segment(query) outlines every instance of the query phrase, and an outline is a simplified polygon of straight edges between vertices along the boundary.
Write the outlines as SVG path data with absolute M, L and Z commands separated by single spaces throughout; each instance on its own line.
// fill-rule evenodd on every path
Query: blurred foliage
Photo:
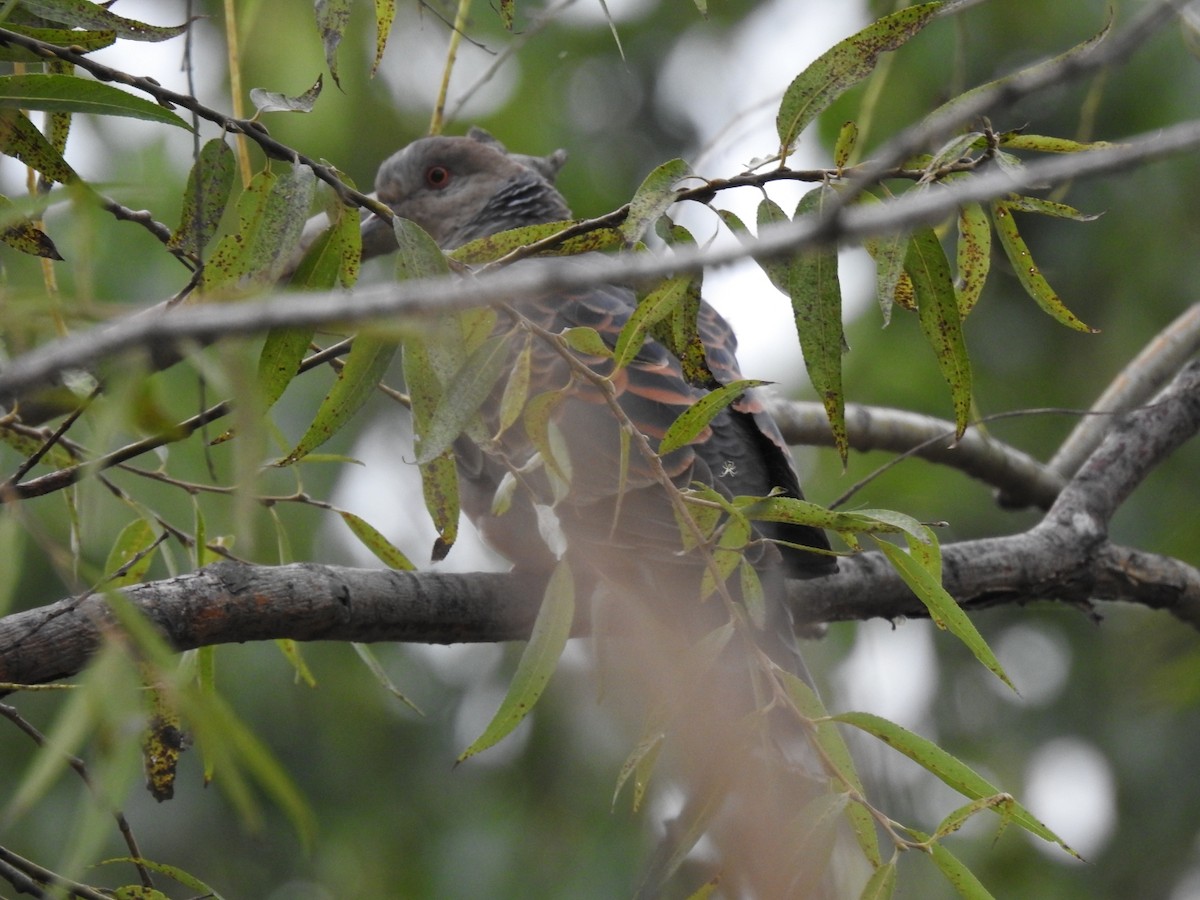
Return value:
M 237 818 L 232 800 L 204 788 L 200 754 L 184 753 L 172 802 L 160 808 L 131 783 L 130 760 L 112 750 L 140 727 L 137 708 L 108 710 L 109 728 L 85 750 L 96 775 L 108 774 L 146 855 L 194 873 L 230 897 L 608 897 L 628 895 L 655 821 L 673 809 L 670 789 L 642 817 L 610 804 L 615 774 L 636 738 L 596 703 L 595 686 L 572 649 L 531 717 L 501 746 L 451 769 L 496 706 L 519 656 L 510 648 L 375 648 L 390 679 L 425 712 L 423 718 L 385 692 L 348 646 L 304 647 L 317 686 L 310 689 L 272 646 L 223 647 L 217 655 L 215 686 L 296 781 L 320 824 L 307 853 L 284 813 L 267 803 L 256 831 Z M 1200 656 L 1193 631 L 1164 614 L 1139 608 L 1101 607 L 1099 628 L 1086 611 L 1043 603 L 973 617 L 1026 697 L 1002 695 L 965 647 L 939 633 L 909 660 L 879 652 L 880 665 L 861 664 L 889 635 L 844 623 L 807 649 L 834 709 L 898 684 L 933 682 L 896 716 L 1031 805 L 1070 844 L 1077 809 L 1039 808 L 1023 793 L 1039 751 L 1067 738 L 1098 751 L 1111 776 L 1112 832 L 1085 850 L 1086 865 L 1059 853 L 1040 854 L 1018 830 L 970 826 L 950 844 L 996 897 L 1187 899 L 1200 891 L 1200 795 L 1192 763 L 1200 753 Z M 558 185 L 583 217 L 623 204 L 654 166 L 674 157 L 693 159 L 714 137 L 703 120 L 744 122 L 741 109 L 712 109 L 701 70 L 684 107 L 664 74 L 683 47 L 741 45 L 746 34 L 828 15 L 828 6 L 804 0 L 710 3 L 704 16 L 689 2 L 611 2 L 624 57 L 596 0 L 578 0 L 541 29 L 541 8 L 519 4 L 511 33 L 486 4 L 474 4 L 449 101 L 511 47 L 521 44 L 447 131 L 482 125 L 520 152 L 571 151 Z M 997 251 L 983 298 L 965 326 L 980 414 L 1044 409 L 988 426 L 999 438 L 1046 459 L 1123 364 L 1193 300 L 1200 277 L 1200 173 L 1193 158 L 1178 158 L 1071 185 L 1063 201 L 1102 218 L 1088 224 L 1024 215 L 1021 231 L 1067 306 L 1101 333 L 1088 336 L 1053 324 L 1029 299 Z M 349 541 L 329 513 L 309 505 L 187 493 L 114 471 L 111 482 L 137 496 L 123 496 L 96 480 L 0 511 L 0 550 L 9 561 L 0 601 L 31 608 L 95 582 L 124 523 L 151 510 L 178 529 L 221 540 L 255 561 L 346 561 Z M 428 129 L 451 7 L 402 3 L 379 74 L 369 78 L 376 37 L 369 4 L 354 4 L 338 56 L 339 91 L 329 80 L 310 113 L 263 116 L 277 140 L 334 164 L 365 191 L 380 160 Z M 165 299 L 183 287 L 189 275 L 142 227 L 113 220 L 85 196 L 48 211 L 45 224 L 65 262 L 55 263 L 50 308 L 41 261 L 1 247 L 5 351 L 12 356 L 48 337 L 62 318 L 77 327 Z M 1080 43 L 1104 26 L 1107 3 L 992 0 L 932 24 L 891 58 L 859 157 L 958 92 Z M 1200 71 L 1178 29 L 1169 27 L 1112 70 L 1018 103 L 993 119 L 995 129 L 1113 141 L 1196 115 Z M 120 203 L 174 226 L 192 153 L 191 137 L 123 119 L 78 120 L 64 155 L 82 175 Z M 204 351 L 197 366 L 147 377 L 132 366 L 114 374 L 76 440 L 108 450 L 163 421 L 180 421 L 252 380 L 259 342 L 238 341 Z M 288 452 L 332 381 L 321 372 L 293 383 L 274 413 L 275 435 L 250 428 L 262 411 L 243 408 L 232 419 L 251 438 L 170 455 L 174 478 L 229 484 L 252 474 L 261 493 L 331 495 L 342 467 L 326 460 L 261 474 L 258 464 Z M 913 316 L 900 315 L 884 330 L 873 302 L 847 323 L 846 397 L 949 417 L 949 395 Z M 909 460 L 868 484 L 851 502 L 948 522 L 942 541 L 1017 531 L 1036 521 L 1033 513 L 998 511 L 988 490 L 958 474 Z M 243 0 L 236 9 L 242 86 L 299 96 L 327 69 L 310 2 Z M 1126 504 L 1113 525 L 1113 539 L 1200 564 L 1200 525 L 1189 505 L 1200 464 L 1194 444 L 1170 459 Z M 78 779 L 61 777 L 36 807 L 5 826 L 0 844 L 49 865 L 72 862 L 62 827 L 93 807 Z M 866 742 L 854 741 L 869 788 L 895 818 L 936 822 L 958 804 L 928 776 L 901 768 Z M 225 6 L 214 1 L 127 10 L 166 26 L 195 13 L 197 94 L 211 107 L 230 109 L 222 30 Z M 883 454 L 852 455 L 844 471 L 834 452 L 805 457 L 808 495 L 826 502 L 886 460 Z M 800 142 L 829 165 L 838 131 L 875 87 L 867 83 L 846 93 Z M 913 852 L 900 859 L 900 897 L 949 897 L 945 879 Z M 36 766 L 36 746 L 5 724 L 0 769 L 15 774 Z M 50 692 L 21 695 L 20 713 L 49 732 L 64 702 Z M 196 564 L 178 545 L 161 546 L 147 577 L 163 577 Z M 108 62 L 137 74 L 150 45 L 120 45 Z M 734 86 L 745 107 L 782 92 L 786 82 Z M 876 1 L 838 32 L 844 35 L 895 7 Z M 25 174 L 5 158 L 2 193 L 18 196 Z M 97 859 L 128 852 L 107 823 Z M 180 38 L 153 47 L 171 71 L 182 53 Z M 342 432 L 321 452 L 355 455 L 353 435 Z M 396 405 L 373 398 L 367 416 L 395 417 Z M 788 79 L 804 66 L 773 45 Z M 1118 3 L 1117 27 L 1142 4 Z M 20 460 L 8 447 L 0 452 L 6 474 Z M 17 779 L 5 779 L 0 802 L 8 804 Z M 901 632 L 931 630 L 927 622 L 906 622 Z M 1104 810 L 1107 789 L 1087 781 Z M 748 72 L 722 57 L 731 79 Z M 756 153 L 774 152 L 769 130 Z

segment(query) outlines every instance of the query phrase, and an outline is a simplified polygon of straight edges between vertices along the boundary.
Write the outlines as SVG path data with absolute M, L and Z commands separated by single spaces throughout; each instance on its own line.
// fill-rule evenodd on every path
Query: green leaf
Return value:
M 940 371 L 950 387 L 956 422 L 956 437 L 962 437 L 970 420 L 972 377 L 958 307 L 958 302 L 950 274 L 949 263 L 933 229 L 923 228 L 914 233 L 909 242 L 905 260 L 905 270 L 912 279 L 922 331 L 934 351 Z
M 638 742 L 626 758 L 619 771 L 612 802 L 614 809 L 621 791 L 626 782 L 633 776 L 633 794 L 631 804 L 632 811 L 637 812 L 640 808 L 653 769 L 666 738 L 661 715 L 655 715 L 651 720 Z
M 439 535 L 432 554 L 434 560 L 443 558 L 456 539 L 460 508 L 457 470 L 452 456 L 447 452 L 419 467 L 425 504 Z M 414 339 L 404 344 L 403 367 L 405 382 L 409 392 L 414 433 L 420 434 L 428 427 L 428 423 L 442 396 L 442 389 L 427 347 Z
M 337 433 L 368 400 L 386 371 L 397 349 L 395 342 L 359 336 L 355 341 L 333 386 L 322 402 L 314 419 L 296 447 L 276 464 L 282 466 L 290 465 L 302 459 Z
M 456 759 L 459 763 L 497 743 L 509 734 L 526 717 L 538 700 L 556 667 L 570 633 L 574 617 L 575 593 L 574 579 L 567 561 L 559 561 L 545 590 L 543 601 L 527 644 L 505 697 L 491 722 L 480 736 Z
M 444 391 L 424 430 L 417 434 L 416 459 L 419 464 L 427 463 L 446 451 L 463 432 L 492 392 L 510 358 L 509 336 L 502 334 L 491 337 L 469 357 Z
M 298 372 L 303 358 L 311 343 L 314 333 L 314 329 L 288 329 L 278 328 L 268 333 L 259 357 L 257 369 L 257 382 L 260 393 L 260 401 L 264 410 L 272 407 Z
M 886 541 L 878 540 L 878 546 L 901 577 L 927 608 L 934 623 L 940 628 L 948 630 L 967 646 L 979 662 L 996 675 L 1002 682 L 1015 691 L 1015 687 L 985 641 L 967 615 L 952 597 L 947 593 L 933 573 L 914 556 L 904 552 L 898 547 Z
M 397 688 L 369 646 L 358 642 L 352 642 L 352 646 L 361 660 L 383 688 L 419 715 L 424 715 L 421 709 L 403 693 Z
M 812 688 L 796 675 L 783 669 L 777 669 L 778 674 L 789 698 L 803 716 L 813 722 L 816 742 L 824 755 L 835 779 L 834 788 L 840 791 L 853 792 L 860 800 L 865 797 L 865 790 L 849 749 L 836 725 L 829 718 L 829 713 Z M 881 865 L 881 855 L 874 820 L 863 802 L 852 802 L 846 806 L 846 813 L 859 844 L 869 862 L 876 866 Z
M 235 175 L 235 162 L 233 152 L 223 139 L 212 139 L 204 144 L 190 172 L 183 197 L 180 224 L 171 236 L 167 246 L 172 249 L 179 249 L 197 257 L 214 235 L 227 206 Z
M 395 0 L 375 0 L 374 6 L 376 19 L 376 49 L 370 72 L 372 79 L 376 75 L 384 53 L 395 16 L 396 9 Z
M 582 354 L 602 359 L 612 359 L 613 351 L 594 328 L 586 326 L 576 326 L 564 330 L 561 334 L 562 338 L 570 348 Z
M 887 864 L 878 866 L 868 880 L 859 896 L 859 900 L 890 900 L 894 894 L 896 883 L 896 864 L 890 860 Z
M 0 77 L 0 107 L 41 110 L 51 112 L 83 113 L 105 116 L 121 116 L 173 125 L 191 131 L 191 126 L 177 114 L 158 104 L 130 94 L 104 83 L 70 75 L 48 74 L 27 74 Z
M 1001 829 L 1012 819 L 1015 801 L 1013 797 L 1006 792 L 974 800 L 954 810 L 942 820 L 931 839 L 936 841 L 960 829 L 974 815 L 984 810 L 995 810 L 1001 817 Z
M 663 456 L 689 443 L 708 426 L 717 415 L 744 394 L 746 390 L 770 383 L 757 379 L 741 379 L 711 391 L 700 398 L 676 418 L 664 434 L 658 448 L 659 455 Z
M 532 349 L 532 336 L 527 334 L 525 343 L 513 363 L 500 401 L 496 437 L 500 436 L 520 418 L 529 395 Z
M 316 22 L 323 46 L 326 63 L 335 83 L 340 87 L 337 63 L 337 51 L 350 19 L 351 0 L 316 0 L 314 7 Z
M 668 316 L 685 297 L 691 276 L 678 276 L 668 280 L 654 289 L 650 294 L 642 298 L 622 329 L 614 351 L 616 368 L 622 368 L 635 358 L 640 350 L 648 329 Z
M 995 900 L 975 875 L 940 843 L 935 843 L 930 848 L 930 854 L 935 864 L 964 900 Z
M 61 155 L 33 124 L 23 112 L 15 108 L 0 107 L 0 153 L 15 158 L 52 181 L 66 184 L 77 180 L 74 172 Z
M 154 554 L 152 550 L 157 542 L 150 523 L 144 519 L 137 518 L 124 527 L 119 534 L 110 551 L 105 567 L 105 587 L 114 589 L 140 583 L 152 563 Z M 121 570 L 120 576 L 115 574 Z
M 62 258 L 53 242 L 47 234 L 28 220 L 23 220 L 16 215 L 11 215 L 11 219 L 15 220 L 12 224 L 0 225 L 0 241 L 18 251 L 30 255 L 53 260 L 61 260 Z M 0 196 L 0 216 L 5 220 L 10 220 L 10 211 L 17 207 L 9 198 Z
M 853 121 L 847 121 L 842 124 L 835 142 L 833 154 L 835 167 L 840 171 L 847 165 L 857 142 L 859 131 L 857 124 Z
M 841 296 L 836 247 L 802 253 L 787 268 L 788 291 L 806 368 L 813 386 L 825 409 L 837 449 L 844 465 L 848 459 L 849 444 L 845 424 L 844 395 L 842 383 L 842 355 L 846 346 L 842 323 Z M 824 202 L 834 197 L 833 189 L 823 186 L 805 194 L 794 215 L 819 215 Z
M 316 679 L 305 659 L 298 642 L 292 639 L 282 638 L 275 640 L 275 644 L 294 671 L 296 679 L 312 689 L 318 685 Z
M 450 258 L 468 265 L 476 265 L 494 261 L 530 244 L 549 238 L 579 223 L 570 220 L 524 226 L 474 240 L 450 252 Z M 615 228 L 597 228 L 564 240 L 550 249 L 540 252 L 545 255 L 564 256 L 616 248 L 624 244 L 623 232 Z
M 395 261 L 394 273 L 397 280 L 432 277 L 448 274 L 450 270 L 444 253 L 430 235 L 414 222 L 397 216 L 393 220 L 393 229 L 398 246 Z
M 261 88 L 252 88 L 249 93 L 250 98 L 259 113 L 280 112 L 295 112 L 304 113 L 311 112 L 322 90 L 323 84 L 323 75 L 318 75 L 316 82 L 307 90 L 301 94 L 293 97 L 282 93 L 269 91 Z
M 457 468 L 453 456 L 448 452 L 419 468 L 425 505 L 438 534 L 431 555 L 431 560 L 435 562 L 444 559 L 457 538 L 460 507 L 459 488 Z
M 339 515 L 362 544 L 390 568 L 405 571 L 412 571 L 416 568 L 399 549 L 394 546 L 386 537 L 370 524 L 356 515 L 347 511 L 339 511 Z
M 1081 142 L 1065 138 L 1009 132 L 1000 136 L 999 145 L 1011 150 L 1021 150 L 1051 153 L 1070 153 L 1104 149 L 1111 149 L 1117 145 L 1107 141 Z
M 1067 308 L 1042 275 L 1033 261 L 1028 247 L 1020 234 L 1012 212 L 1012 205 L 1006 201 L 994 201 L 991 206 L 992 216 L 1000 243 L 1008 257 L 1019 282 L 1026 291 L 1044 311 L 1057 321 L 1075 330 L 1087 333 L 1097 333 L 1098 329 L 1092 328 L 1082 321 Z
M 709 597 L 727 581 L 742 560 L 745 549 L 751 538 L 751 526 L 747 519 L 739 515 L 730 517 L 723 526 L 715 548 L 712 552 L 713 566 L 706 566 L 702 575 L 700 593 L 702 599 Z M 716 573 L 712 572 L 715 566 Z
M 960 317 L 965 319 L 978 301 L 990 270 L 991 252 L 991 229 L 988 217 L 980 203 L 970 203 L 960 208 L 958 220 L 957 269 L 958 277 L 955 288 Z
M 1019 211 L 1045 215 L 1057 218 L 1064 218 L 1082 222 L 1090 222 L 1099 218 L 1101 214 L 1087 214 L 1067 204 L 1035 197 L 1025 196 L 1013 196 L 1003 201 L 1009 209 Z
M 673 159 L 656 167 L 644 180 L 635 193 L 630 203 L 628 215 L 619 228 L 628 246 L 640 240 L 644 232 L 658 220 L 676 201 L 676 183 L 691 174 L 690 166 L 681 159 Z
M 777 117 L 777 129 L 780 140 L 780 155 L 785 159 L 802 130 L 842 94 L 869 75 L 883 52 L 897 49 L 918 32 L 937 14 L 941 3 L 933 2 L 905 8 L 882 18 L 829 49 L 795 78 L 785 92 Z
M 88 0 L 21 0 L 21 5 L 25 10 L 45 19 L 75 28 L 112 30 L 122 38 L 150 42 L 163 41 L 182 34 L 188 28 L 187 24 L 165 27 L 155 26 L 117 15 Z
M 998 788 L 955 757 L 931 741 L 879 716 L 863 712 L 845 712 L 832 717 L 834 721 L 842 722 L 872 735 L 912 760 L 953 789 L 971 799 L 993 797 L 1002 793 Z M 1057 844 L 1073 856 L 1079 855 L 1018 802 L 1013 800 L 1012 819 L 1023 828 L 1046 841 Z
M 179 867 L 156 862 L 145 858 L 118 857 L 102 860 L 98 865 L 123 864 L 136 864 L 165 875 L 182 885 L 189 888 L 197 895 L 214 900 L 223 900 L 222 896 L 207 884 Z
M 116 32 L 111 30 L 84 31 L 69 29 L 38 28 L 10 22 L 3 25 L 8 30 L 46 43 L 73 48 L 86 53 L 110 46 L 116 42 Z M 13 45 L 0 46 L 0 61 L 30 63 L 28 62 L 44 63 L 46 58 L 24 48 Z
M 551 419 L 555 410 L 563 398 L 561 391 L 553 390 L 536 395 L 526 403 L 523 419 L 524 428 L 531 442 L 537 449 L 548 472 L 555 476 L 553 487 L 557 500 L 569 488 L 571 477 L 571 462 L 564 443 L 554 437 L 557 427 Z

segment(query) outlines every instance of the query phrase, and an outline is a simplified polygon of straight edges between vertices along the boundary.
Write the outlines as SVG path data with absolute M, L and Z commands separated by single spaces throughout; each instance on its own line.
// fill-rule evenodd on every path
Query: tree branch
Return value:
M 184 576 L 122 589 L 119 593 L 147 615 L 178 650 L 220 643 L 273 639 L 450 643 L 500 641 L 527 637 L 542 596 L 540 577 L 511 574 L 446 574 L 353 569 L 312 564 L 269 567 L 223 562 Z M 1194 361 L 1150 404 L 1121 418 L 1037 526 L 1019 535 L 957 543 L 943 547 L 944 587 L 968 609 L 1047 599 L 1087 606 L 1097 600 L 1123 600 L 1165 610 L 1200 629 L 1200 570 L 1181 561 L 1109 544 L 1106 525 L 1118 506 L 1157 464 L 1200 430 L 1200 361 Z M 72 598 L 0 619 L 0 682 L 36 685 L 80 672 L 113 620 L 104 595 Z M 837 575 L 789 583 L 789 599 L 801 624 L 926 614 L 922 606 L 879 552 L 845 558 Z
M 484 305 L 496 305 L 547 292 L 581 290 L 602 283 L 647 283 L 671 275 L 732 263 L 745 258 L 770 259 L 817 247 L 909 230 L 917 225 L 939 221 L 966 202 L 983 201 L 1072 179 L 1119 171 L 1153 159 L 1200 148 L 1200 121 L 1191 121 L 1139 137 L 1118 146 L 1034 161 L 1017 170 L 998 168 L 935 190 L 910 192 L 886 202 L 838 210 L 835 216 L 802 217 L 763 231 L 756 240 L 721 248 L 681 246 L 668 253 L 643 253 L 526 260 L 523 264 L 469 278 L 418 279 L 357 291 L 349 304 L 343 291 L 270 298 L 266 300 L 172 309 L 169 314 L 135 317 L 49 343 L 13 360 L 0 375 L 0 402 L 7 403 L 51 382 L 67 369 L 86 368 L 101 359 L 193 341 L 205 344 L 221 337 L 258 334 L 277 327 L 345 325 L 401 316 L 423 316 Z

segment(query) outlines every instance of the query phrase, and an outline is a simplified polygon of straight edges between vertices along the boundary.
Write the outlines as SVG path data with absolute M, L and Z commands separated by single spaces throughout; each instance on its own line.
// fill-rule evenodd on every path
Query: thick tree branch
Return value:
M 541 598 L 540 579 L 509 574 L 460 575 L 349 569 L 311 564 L 275 567 L 222 563 L 177 578 L 125 588 L 120 593 L 148 616 L 177 649 L 284 637 L 299 640 L 401 641 L 443 643 L 518 639 L 527 635 Z M 1020 535 L 950 544 L 943 548 L 944 586 L 963 606 L 973 609 L 1045 599 L 1087 605 L 1096 600 L 1123 600 L 1165 610 L 1200 629 L 1200 571 L 1184 562 L 1110 544 L 1106 536 L 1107 523 L 1117 507 L 1155 466 L 1200 429 L 1200 361 L 1194 361 L 1149 405 L 1124 416 L 1064 490 L 1040 524 Z M 83 667 L 112 621 L 105 597 L 74 598 L 0 619 L 0 682 L 33 684 L 70 676 Z M 790 584 L 790 600 L 801 623 L 924 615 L 923 607 L 879 553 L 866 553 L 844 560 L 839 574 Z

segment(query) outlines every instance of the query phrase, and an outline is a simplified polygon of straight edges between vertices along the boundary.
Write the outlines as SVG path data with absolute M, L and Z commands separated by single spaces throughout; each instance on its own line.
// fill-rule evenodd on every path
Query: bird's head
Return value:
M 378 198 L 399 216 L 414 221 L 428 232 L 443 249 L 452 249 L 480 237 L 519 226 L 569 218 L 570 210 L 552 183 L 567 156 L 562 149 L 544 158 L 509 153 L 502 144 L 486 132 L 474 128 L 464 137 L 435 136 L 418 139 L 386 160 L 379 169 L 375 184 Z M 390 223 L 371 215 L 363 225 L 364 257 L 395 249 Z

